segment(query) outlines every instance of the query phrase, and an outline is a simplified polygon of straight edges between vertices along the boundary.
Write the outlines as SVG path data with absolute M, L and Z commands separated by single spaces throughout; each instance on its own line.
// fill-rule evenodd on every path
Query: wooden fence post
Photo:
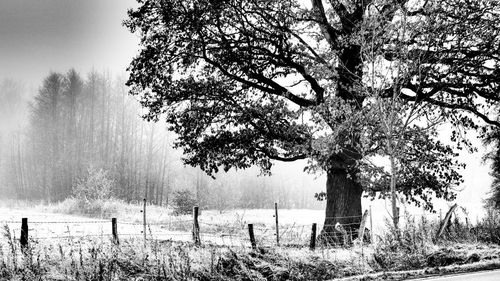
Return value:
M 279 228 L 278 211 L 278 203 L 275 202 L 274 204 L 275 210 L 275 216 L 276 232 L 276 236 L 277 246 L 279 246 Z
M 196 246 L 201 244 L 200 238 L 199 227 L 198 217 L 199 213 L 199 208 L 200 207 L 197 206 L 193 207 L 193 233 L 192 231 L 193 236 L 193 240 Z
M 310 243 L 309 247 L 311 251 L 314 251 L 316 246 L 316 238 L 317 224 L 315 223 L 312 224 L 311 234 Z
M 361 243 L 361 245 L 363 244 L 364 240 L 365 227 L 368 215 L 368 210 L 365 210 L 365 211 L 363 214 L 361 221 L 360 226 L 358 230 L 358 238 Z
M 28 231 L 28 218 L 22 218 L 21 230 L 20 243 L 22 248 L 26 248 L 28 245 L 28 238 L 29 240 Z
M 113 243 L 118 244 L 119 244 L 118 234 L 117 229 L 117 219 L 115 218 L 113 218 L 111 219 L 112 229 Z
M 248 228 L 250 240 L 252 248 L 252 249 L 256 249 L 257 248 L 256 243 L 255 237 L 254 234 L 253 224 L 248 224 Z
M 452 215 L 457 206 L 457 204 L 454 204 L 449 210 L 446 215 L 443 221 L 441 222 L 440 227 L 437 233 L 436 238 L 440 238 L 448 225 Z

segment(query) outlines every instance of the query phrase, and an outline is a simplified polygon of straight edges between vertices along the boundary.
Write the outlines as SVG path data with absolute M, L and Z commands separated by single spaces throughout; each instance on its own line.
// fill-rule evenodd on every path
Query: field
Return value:
M 324 215 L 322 210 L 279 210 L 280 246 L 276 246 L 274 209 L 216 211 L 203 209 L 199 218 L 202 246 L 195 246 L 192 241 L 192 219 L 191 215 L 173 216 L 170 209 L 153 206 L 147 206 L 147 240 L 144 240 L 141 206 L 117 202 L 106 202 L 101 214 L 76 215 L 72 207 L 74 202 L 64 202 L 54 205 L 35 205 L 7 202 L 0 210 L 0 220 L 3 225 L 0 256 L 0 279 L 27 280 L 321 280 L 367 274 L 390 270 L 416 270 L 416 276 L 426 275 L 427 270 L 417 271 L 427 267 L 468 266 L 466 268 L 499 267 L 500 247 L 480 241 L 474 236 L 460 236 L 461 230 L 454 230 L 449 239 L 438 241 L 432 239 L 436 224 L 432 220 L 436 213 L 425 218 L 408 215 L 401 231 L 402 240 L 398 244 L 391 231 L 376 232 L 377 244 L 356 243 L 349 247 L 332 247 L 319 244 L 315 251 L 310 251 L 308 247 L 311 223 L 317 222 L 320 230 Z M 28 218 L 30 242 L 26 249 L 19 246 L 20 222 L 22 217 Z M 110 216 L 118 218 L 119 245 L 112 241 Z M 247 226 L 254 223 L 258 250 L 253 250 L 250 245 Z M 381 225 L 384 220 L 374 218 L 374 225 Z
M 235 274 L 248 275 L 252 280 L 265 279 L 267 274 L 276 275 L 288 274 L 295 263 L 303 263 L 308 266 L 300 269 L 299 280 L 309 279 L 310 269 L 317 268 L 321 271 L 322 262 L 314 265 L 314 261 L 327 259 L 331 262 L 349 265 L 350 275 L 360 272 L 362 249 L 355 250 L 319 248 L 316 252 L 312 252 L 307 248 L 311 221 L 321 221 L 324 217 L 323 211 L 314 210 L 281 210 L 280 225 L 283 243 L 298 242 L 304 247 L 282 248 L 275 248 L 274 223 L 274 210 L 233 210 L 224 212 L 205 210 L 201 211 L 200 222 L 202 247 L 194 247 L 191 235 L 192 219 L 191 215 L 177 216 L 170 215 L 170 210 L 154 206 L 147 206 L 147 239 L 144 243 L 141 205 L 122 205 L 114 215 L 119 218 L 118 229 L 121 244 L 115 245 L 111 240 L 111 224 L 109 219 L 60 213 L 67 210 L 65 203 L 47 206 L 20 204 L 8 204 L 0 209 L 0 220 L 4 226 L 2 239 L 1 262 L 4 267 L 1 278 L 30 278 L 34 276 L 43 276 L 44 280 L 111 280 L 117 276 L 135 276 L 139 278 L 155 280 L 159 278 L 182 280 L 198 279 L 206 275 L 207 280 L 232 279 Z M 20 232 L 20 220 L 24 217 L 28 218 L 30 242 L 28 254 L 24 254 L 18 243 Z M 247 223 L 253 223 L 256 227 L 256 234 L 259 245 L 267 249 L 254 256 L 247 237 Z M 345 276 L 345 273 L 337 272 L 321 273 L 330 276 Z M 297 237 L 297 229 L 303 230 L 303 236 Z M 357 263 L 353 267 L 353 259 Z
M 102 214 L 73 215 L 64 213 L 67 209 L 64 202 L 57 205 L 26 207 L 28 206 L 13 206 L 0 208 L 0 220 L 12 230 L 13 235 L 19 238 L 21 218 L 26 217 L 28 220 L 30 237 L 38 239 L 92 237 L 106 237 L 111 235 L 111 217 L 102 218 Z M 247 241 L 247 224 L 253 224 L 258 239 L 261 243 L 274 241 L 275 225 L 274 210 L 259 209 L 257 210 L 233 210 L 222 212 L 210 210 L 202 210 L 199 218 L 201 238 L 205 241 L 214 244 L 232 246 L 244 246 Z M 191 241 L 192 215 L 173 216 L 170 209 L 153 206 L 147 206 L 147 237 L 152 239 L 180 241 Z M 319 210 L 280 210 L 279 214 L 280 236 L 283 242 L 307 245 L 312 223 L 317 222 L 320 226 L 324 219 L 324 212 Z M 120 236 L 139 238 L 143 236 L 143 219 L 142 206 L 108 202 L 108 204 L 120 204 L 111 215 L 118 219 L 118 232 Z
M 28 218 L 30 237 L 42 239 L 69 237 L 111 237 L 111 217 L 117 218 L 118 223 L 117 228 L 120 237 L 132 237 L 139 238 L 144 236 L 143 206 L 138 204 L 127 204 L 118 200 L 110 200 L 99 203 L 99 208 L 85 214 L 74 199 L 68 199 L 58 204 L 46 205 L 9 201 L 2 203 L 0 209 L 0 221 L 9 226 L 15 236 L 19 238 L 21 217 Z M 237 209 L 224 211 L 212 210 L 201 210 L 199 218 L 201 240 L 210 244 L 232 246 L 249 246 L 247 224 L 253 224 L 257 241 L 261 246 L 276 246 L 276 229 L 274 213 L 275 209 Z M 179 241 L 192 241 L 192 233 L 193 219 L 191 215 L 183 215 L 173 216 L 172 209 L 152 205 L 148 205 L 146 209 L 146 235 L 148 239 Z M 280 242 L 284 245 L 307 246 L 309 242 L 312 224 L 316 223 L 320 231 L 326 215 L 323 210 L 298 209 L 278 209 Z M 375 240 L 387 230 L 388 213 L 383 204 L 375 204 L 366 209 L 372 212 L 368 218 L 367 227 L 374 235 Z M 413 214 L 407 211 L 405 215 L 411 216 L 417 221 L 437 221 L 440 214 L 436 213 L 424 213 L 420 210 L 412 210 Z

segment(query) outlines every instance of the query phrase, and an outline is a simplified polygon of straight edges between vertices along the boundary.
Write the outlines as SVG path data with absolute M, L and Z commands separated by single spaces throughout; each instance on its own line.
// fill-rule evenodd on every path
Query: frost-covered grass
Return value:
M 123 207 L 125 204 L 118 200 L 103 200 L 99 199 L 91 201 L 89 201 L 73 198 L 69 198 L 61 202 L 53 205 L 49 205 L 49 210 L 53 212 L 76 215 L 83 215 L 92 217 L 97 218 L 106 218 L 115 217 Z
M 143 222 L 143 204 L 128 203 L 118 199 L 96 200 L 87 204 L 82 204 L 81 200 L 73 198 L 69 198 L 61 202 L 50 204 L 45 204 L 24 202 L 6 201 L 2 205 L 9 208 L 34 208 L 46 212 L 52 212 L 88 216 L 86 217 L 105 218 L 116 217 L 123 221 L 132 222 Z M 199 218 L 201 222 L 217 224 L 236 224 L 246 225 L 249 223 L 272 226 L 275 224 L 274 209 L 232 209 L 221 212 L 217 210 L 201 210 Z M 321 224 L 324 220 L 325 214 L 324 210 L 301 209 L 279 209 L 279 219 L 280 225 L 310 225 L 313 223 Z M 192 215 L 174 215 L 173 208 L 147 204 L 147 221 L 154 224 L 161 223 L 168 223 L 171 221 L 176 221 L 192 220 Z
M 390 270 L 399 271 L 467 264 L 488 260 L 500 258 L 500 249 L 498 237 L 500 237 L 500 221 L 498 217 L 493 217 L 489 214 L 475 226 L 471 225 L 458 219 L 452 220 L 441 237 L 437 237 L 436 233 L 440 225 L 434 221 L 423 221 L 417 222 L 413 216 L 405 216 L 405 221 L 398 231 L 391 227 L 380 237 L 374 247 L 373 257 L 380 270 L 386 271 Z
M 416 270 L 500 260 L 500 248 L 497 243 L 500 236 L 500 217 L 493 213 L 477 225 L 472 226 L 464 221 L 453 220 L 444 237 L 437 240 L 435 236 L 438 226 L 436 221 L 405 215 L 399 232 L 390 229 L 376 236 L 376 244 L 362 246 L 358 243 L 349 248 L 325 248 L 320 245 L 314 253 L 307 248 L 311 222 L 321 223 L 324 218 L 323 211 L 311 210 L 280 210 L 280 223 L 281 247 L 276 246 L 274 231 L 274 210 L 229 210 L 222 213 L 210 210 L 202 210 L 200 220 L 202 247 L 196 247 L 191 243 L 190 233 L 193 219 L 190 215 L 172 216 L 172 209 L 155 206 L 147 206 L 148 223 L 159 229 L 180 231 L 187 235 L 182 243 L 170 238 L 148 235 L 151 239 L 145 245 L 143 239 L 133 239 L 124 234 L 126 224 L 119 226 L 120 246 L 111 244 L 108 233 L 99 238 L 83 237 L 50 240 L 40 239 L 32 241 L 28 252 L 22 254 L 11 231 L 3 237 L 0 261 L 0 279 L 20 279 L 31 280 L 43 275 L 42 280 L 113 280 L 141 278 L 146 280 L 322 280 L 368 273 Z M 92 218 L 102 218 L 117 217 L 120 222 L 142 223 L 142 206 L 114 200 L 100 202 L 100 213 L 85 213 L 78 209 L 78 204 L 69 199 L 58 204 L 37 206 L 19 204 L 13 207 L 22 208 L 22 213 L 33 212 L 58 212 L 57 217 L 66 214 L 82 214 Z M 254 251 L 249 248 L 247 223 L 254 223 L 259 250 Z M 227 235 L 240 240 L 219 240 L 218 246 L 213 245 L 214 241 L 209 239 L 210 235 L 219 237 Z M 105 230 L 109 230 L 109 224 L 106 219 Z M 43 226 L 34 224 L 32 228 L 37 229 Z M 83 225 L 89 229 L 93 224 Z
M 32 241 L 27 249 L 21 249 L 8 231 L 4 228 L 4 239 L 12 241 L 3 246 L 0 252 L 0 279 L 5 280 L 323 280 L 352 275 L 370 270 L 366 260 L 358 251 L 323 249 L 313 252 L 306 249 L 285 249 L 277 248 L 253 250 L 242 247 L 230 247 L 208 246 L 196 247 L 191 243 L 183 243 L 164 241 L 149 241 L 145 242 L 141 239 L 122 239 L 117 246 L 107 239 L 83 239 L 39 241 Z
M 122 237 L 118 246 L 106 238 L 79 238 L 30 241 L 29 247 L 22 250 L 9 229 L 4 228 L 2 237 L 3 243 L 0 253 L 0 280 L 7 280 L 327 280 L 344 277 L 381 272 L 389 270 L 380 265 L 375 257 L 373 248 L 356 245 L 348 249 L 320 247 L 314 252 L 304 248 L 290 248 L 276 247 L 253 250 L 248 247 L 224 247 L 209 245 L 198 247 L 189 242 L 185 243 L 168 241 L 148 240 L 145 244 L 142 239 Z M 429 251 L 434 263 L 430 265 L 428 257 L 424 263 L 413 268 L 437 267 L 453 265 L 463 265 L 481 261 L 499 260 L 500 247 L 483 244 L 453 244 L 447 246 L 441 245 Z M 377 274 L 378 278 L 369 280 L 379 280 L 384 277 Z M 400 268 L 391 268 L 390 270 L 403 270 Z
M 222 212 L 215 210 L 201 210 L 199 220 L 202 233 L 208 233 L 233 234 L 237 232 L 246 235 L 247 224 L 253 223 L 256 230 L 256 235 L 273 239 L 275 226 L 274 209 L 235 209 Z M 95 218 L 106 219 L 117 217 L 119 222 L 143 224 L 143 205 L 127 203 L 123 201 L 114 199 L 108 200 L 98 200 L 85 204 L 74 198 L 70 198 L 56 204 L 35 207 L 42 211 L 85 216 Z M 304 209 L 280 209 L 279 214 L 279 223 L 283 239 L 309 235 L 312 223 L 322 224 L 324 220 L 324 211 Z M 192 227 L 193 215 L 173 215 L 173 209 L 154 205 L 146 205 L 147 225 L 157 225 L 173 231 L 190 231 Z

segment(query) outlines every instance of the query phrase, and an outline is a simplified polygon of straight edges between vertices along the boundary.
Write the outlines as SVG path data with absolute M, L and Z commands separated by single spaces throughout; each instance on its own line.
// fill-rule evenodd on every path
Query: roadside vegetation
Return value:
M 141 239 L 122 239 L 119 245 L 112 244 L 111 239 L 101 238 L 45 241 L 31 241 L 29 248 L 23 250 L 19 246 L 10 229 L 4 228 L 3 240 L 7 242 L 0 254 L 0 278 L 14 280 L 322 280 L 388 271 L 433 268 L 454 265 L 463 265 L 499 259 L 500 247 L 482 240 L 479 236 L 457 237 L 448 237 L 435 242 L 427 233 L 428 229 L 410 227 L 401 231 L 401 240 L 392 240 L 393 236 L 389 232 L 377 245 L 361 247 L 357 245 L 351 248 L 320 248 L 313 252 L 305 248 L 264 248 L 254 251 L 249 248 L 235 247 L 204 246 L 196 247 L 191 243 L 185 243 L 166 241 L 148 241 L 145 245 Z
M 326 247 L 320 244 L 315 251 L 310 251 L 305 243 L 302 247 L 278 246 L 262 243 L 257 250 L 252 250 L 249 243 L 238 246 L 222 246 L 212 245 L 205 241 L 198 248 L 192 242 L 177 242 L 169 240 L 148 240 L 145 244 L 142 238 L 120 237 L 120 244 L 116 246 L 108 236 L 48 240 L 44 239 L 32 240 L 27 249 L 21 249 L 14 231 L 4 226 L 2 230 L 2 249 L 0 253 L 0 279 L 21 280 L 324 280 L 346 277 L 364 280 L 377 280 L 385 278 L 381 273 L 396 272 L 392 280 L 401 280 L 409 276 L 406 272 L 411 271 L 412 277 L 443 272 L 496 267 L 500 266 L 500 217 L 498 211 L 490 210 L 487 215 L 474 226 L 458 215 L 452 219 L 442 237 L 436 238 L 439 222 L 414 217 L 408 214 L 403 216 L 399 230 L 394 229 L 391 221 L 387 220 L 387 230 L 381 235 L 375 235 L 375 244 L 362 244 L 356 241 L 348 247 Z M 140 206 L 112 200 L 104 204 L 116 204 L 119 213 L 140 211 Z M 171 217 L 175 210 L 151 206 L 152 213 L 160 214 L 160 209 L 164 209 L 163 218 Z M 235 219 L 231 222 L 228 217 L 220 231 L 244 223 Z M 63 207 L 70 204 L 66 201 L 48 208 L 61 212 L 72 211 Z M 177 216 L 184 219 L 190 214 Z M 183 231 L 190 231 L 188 226 Z
M 257 250 L 252 250 L 249 243 L 227 246 L 211 245 L 205 240 L 200 248 L 191 243 L 150 239 L 146 243 L 141 239 L 126 237 L 120 237 L 120 245 L 114 245 L 109 236 L 47 240 L 41 239 L 31 241 L 29 248 L 21 250 L 13 231 L 5 226 L 3 230 L 4 244 L 0 253 L 0 279 L 28 280 L 120 280 L 133 278 L 145 280 L 321 280 L 353 276 L 374 274 L 391 271 L 402 272 L 414 270 L 425 270 L 413 274 L 426 275 L 425 269 L 458 266 L 456 270 L 465 265 L 471 270 L 476 266 L 481 267 L 487 262 L 494 261 L 497 267 L 500 263 L 500 212 L 490 207 L 485 217 L 472 226 L 466 213 L 457 208 L 448 223 L 442 236 L 438 238 L 436 234 L 440 226 L 439 221 L 418 217 L 405 212 L 397 229 L 390 219 L 386 221 L 385 231 L 380 235 L 374 235 L 374 244 L 361 244 L 358 240 L 346 247 L 326 247 L 321 245 L 314 251 L 309 251 L 307 241 L 291 246 L 285 243 L 280 247 L 262 240 Z M 104 170 L 89 169 L 87 175 L 75 184 L 73 196 L 57 204 L 32 206 L 30 202 L 23 206 L 50 212 L 81 215 L 94 218 L 118 217 L 121 222 L 142 223 L 142 202 L 129 203 L 115 198 L 112 191 L 114 183 Z M 246 223 L 251 222 L 259 226 L 273 226 L 274 220 L 270 212 L 266 215 L 255 210 L 228 211 L 223 214 L 216 210 L 203 210 L 201 221 L 204 233 L 221 234 L 236 229 L 233 234 L 247 241 Z M 162 224 L 170 230 L 190 233 L 192 225 L 190 221 L 194 195 L 187 191 L 178 191 L 172 200 L 173 206 L 167 208 L 148 204 L 148 224 Z M 283 219 L 283 226 L 292 227 L 292 222 L 286 221 L 285 217 L 293 217 L 294 223 L 300 218 L 288 213 Z M 269 239 L 274 239 L 272 233 L 268 233 Z
M 373 259 L 381 271 L 393 270 L 398 271 L 447 266 L 455 264 L 465 264 L 478 262 L 482 260 L 499 259 L 499 247 L 500 223 L 498 212 L 490 210 L 486 217 L 473 226 L 466 221 L 460 221 L 456 216 L 448 225 L 442 237 L 436 237 L 437 229 L 441 226 L 436 222 L 421 220 L 417 221 L 414 217 L 406 215 L 405 223 L 398 231 L 389 225 L 389 231 L 382 235 L 374 247 Z

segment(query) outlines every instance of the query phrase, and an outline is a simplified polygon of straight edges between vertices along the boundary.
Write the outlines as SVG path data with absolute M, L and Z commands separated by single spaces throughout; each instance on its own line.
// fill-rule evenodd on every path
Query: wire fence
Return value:
M 279 223 L 278 216 L 278 210 L 276 208 L 276 224 L 232 222 L 228 223 L 199 221 L 197 216 L 190 219 L 176 219 L 172 217 L 162 222 L 148 222 L 120 221 L 119 219 L 105 220 L 35 221 L 28 221 L 28 217 L 20 220 L 10 220 L 0 221 L 0 224 L 9 229 L 13 236 L 20 239 L 21 245 L 27 241 L 58 239 L 80 240 L 94 237 L 110 239 L 116 241 L 129 238 L 141 238 L 147 240 L 191 242 L 202 244 L 235 247 L 308 247 L 313 248 L 318 240 L 329 240 L 328 246 L 338 247 L 347 246 L 356 240 L 362 244 L 373 242 L 373 228 L 371 211 L 368 215 L 352 216 L 326 217 L 322 224 L 318 222 L 309 224 L 299 223 Z M 441 221 L 442 214 L 415 213 L 407 214 L 421 221 L 436 220 Z M 322 229 L 330 231 L 315 232 Z

